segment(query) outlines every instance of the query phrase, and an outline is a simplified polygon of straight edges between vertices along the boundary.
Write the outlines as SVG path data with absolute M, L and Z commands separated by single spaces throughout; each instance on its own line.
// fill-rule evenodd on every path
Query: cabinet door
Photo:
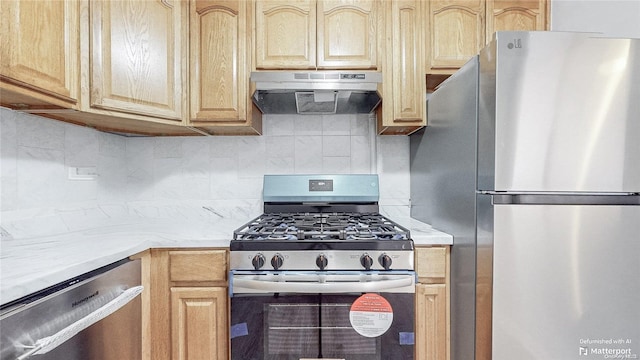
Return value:
M 228 359 L 227 289 L 223 287 L 190 287 L 186 288 L 175 287 L 171 290 L 172 360 L 200 359 L 221 360 Z
M 547 12 L 545 0 L 493 0 L 487 2 L 486 7 L 486 43 L 490 42 L 493 36 L 494 32 L 506 30 L 520 30 L 524 31 L 531 30 L 546 30 L 547 26 L 546 14 Z
M 91 45 L 91 107 L 179 121 L 183 119 L 183 105 L 186 100 L 183 87 L 185 76 L 182 58 L 186 50 L 184 37 L 186 24 L 186 5 L 177 0 L 157 0 L 149 1 L 127 0 L 114 0 L 112 1 L 90 1 L 90 25 L 92 33 Z
M 75 1 L 27 1 L 11 1 L 1 0 L 0 5 L 3 20 L 0 29 L 1 40 L 0 53 L 0 77 L 3 83 L 3 90 L 7 82 L 7 88 L 20 92 L 21 89 L 36 97 L 52 97 L 54 102 L 65 107 L 76 105 L 78 98 L 78 94 L 79 16 L 79 3 Z M 6 98 L 1 102 L 5 104 Z
M 243 122 L 248 119 L 249 79 L 249 67 L 248 58 L 250 41 L 248 40 L 248 1 L 203 1 L 197 0 L 191 2 L 190 13 L 190 82 L 191 99 L 190 122 Z
M 485 4 L 484 0 L 456 0 L 450 1 L 442 0 L 428 1 L 430 8 L 428 16 L 429 26 L 429 36 L 427 40 L 428 57 L 428 72 L 440 69 L 456 69 L 460 67 L 480 50 L 485 45 L 485 26 L 484 22 Z
M 387 40 L 385 56 L 385 65 L 383 69 L 383 97 L 382 112 L 378 114 L 378 133 L 388 135 L 408 134 L 418 129 L 426 124 L 425 105 L 425 80 L 424 39 L 425 33 L 423 19 L 424 9 L 422 0 L 395 0 L 387 3 L 386 29 L 391 35 Z
M 378 6 L 378 2 L 374 0 L 324 0 L 317 3 L 317 56 L 319 68 L 377 69 L 377 64 Z
M 416 347 L 416 359 L 425 360 L 444 360 L 448 359 L 448 352 L 449 342 L 447 336 L 447 324 L 446 313 L 447 305 L 446 286 L 442 284 L 436 285 L 429 285 L 417 284 L 416 289 L 416 337 L 415 341 Z
M 424 94 L 425 90 L 423 38 L 424 33 L 421 20 L 421 2 L 413 0 L 397 0 L 393 2 L 392 15 L 394 20 L 392 32 L 394 43 L 392 47 L 393 57 L 393 76 L 394 122 L 412 122 L 418 125 L 424 125 L 425 116 L 424 112 L 425 102 Z
M 255 5 L 256 19 L 255 29 L 256 69 L 312 69 L 316 67 L 316 0 L 256 0 Z

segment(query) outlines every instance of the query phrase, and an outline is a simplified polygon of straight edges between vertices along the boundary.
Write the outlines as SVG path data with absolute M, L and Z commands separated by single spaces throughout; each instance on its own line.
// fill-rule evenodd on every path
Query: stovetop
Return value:
M 263 193 L 265 213 L 252 220 L 235 231 L 230 246 L 230 265 L 232 270 L 266 271 L 301 270 L 341 270 L 413 270 L 413 243 L 409 230 L 378 213 L 378 179 L 376 175 L 265 175 Z
M 386 248 L 390 250 L 407 248 L 411 242 L 409 230 L 397 224 L 378 213 L 275 213 L 269 214 L 265 213 L 249 222 L 234 232 L 234 239 L 231 243 L 231 251 L 240 247 L 244 249 L 281 249 L 299 250 L 308 248 L 319 249 L 377 249 Z
M 413 269 L 413 243 L 408 230 L 377 213 L 265 213 L 246 224 L 234 232 L 234 239 L 230 242 L 231 258 L 231 268 L 235 270 L 386 270 L 396 269 L 409 270 Z
M 329 239 L 338 240 L 405 239 L 409 238 L 409 231 L 401 227 L 385 217 L 376 213 L 279 213 L 277 214 L 264 214 L 253 220 L 242 228 L 234 232 L 234 239 L 253 240 L 264 240 L 268 239 L 285 240 L 324 240 Z

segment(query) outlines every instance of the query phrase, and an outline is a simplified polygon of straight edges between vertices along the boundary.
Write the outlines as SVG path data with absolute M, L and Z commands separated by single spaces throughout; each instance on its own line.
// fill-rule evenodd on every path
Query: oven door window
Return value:
M 232 301 L 232 326 L 239 326 L 243 329 L 239 336 L 233 336 L 231 346 L 233 360 L 284 360 L 317 359 L 321 358 L 358 360 L 363 359 L 413 359 L 413 343 L 401 344 L 399 333 L 413 333 L 413 294 L 395 294 L 385 293 L 381 295 L 387 299 L 394 308 L 402 311 L 394 311 L 394 318 L 390 329 L 379 337 L 366 337 L 359 334 L 352 327 L 349 318 L 351 304 L 362 294 L 318 295 L 295 295 L 291 294 L 233 296 Z

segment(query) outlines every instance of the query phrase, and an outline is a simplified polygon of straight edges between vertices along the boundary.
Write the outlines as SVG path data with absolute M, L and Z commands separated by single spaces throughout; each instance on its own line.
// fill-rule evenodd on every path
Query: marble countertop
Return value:
M 234 230 L 242 226 L 245 222 L 224 221 L 204 227 L 196 222 L 186 222 L 169 224 L 165 221 L 146 221 L 126 224 L 115 224 L 61 234 L 28 238 L 2 238 L 0 245 L 0 304 L 4 304 L 48 287 L 151 248 L 194 248 L 198 247 L 217 248 L 228 247 Z M 450 245 L 454 242 L 452 236 L 438 231 L 427 224 L 408 217 L 391 219 L 410 230 L 415 245 Z

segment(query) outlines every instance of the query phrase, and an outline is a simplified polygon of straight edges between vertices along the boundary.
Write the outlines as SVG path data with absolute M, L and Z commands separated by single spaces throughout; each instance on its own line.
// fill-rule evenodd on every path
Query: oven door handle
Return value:
M 320 293 L 343 293 L 384 292 L 388 292 L 409 287 L 412 289 L 415 284 L 414 275 L 409 274 L 405 275 L 397 275 L 392 278 L 381 278 L 373 280 L 362 281 L 358 278 L 353 280 L 337 281 L 332 281 L 325 276 L 320 274 L 316 275 L 305 275 L 310 278 L 303 281 L 287 281 L 286 275 L 282 275 L 277 278 L 269 277 L 264 278 L 252 276 L 234 276 L 232 280 L 233 293 L 250 293 L 251 291 L 269 293 L 307 293 L 311 294 Z

